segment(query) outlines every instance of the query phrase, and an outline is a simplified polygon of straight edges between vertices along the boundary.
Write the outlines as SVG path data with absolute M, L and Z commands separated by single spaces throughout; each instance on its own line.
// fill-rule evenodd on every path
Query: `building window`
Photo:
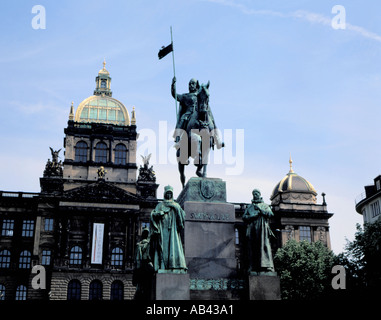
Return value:
M 125 145 L 123 144 L 118 144 L 115 148 L 115 164 L 125 165 L 127 161 L 127 149 Z
M 1 284 L 0 285 L 0 301 L 3 300 L 5 300 L 5 286 Z
M 16 298 L 14 299 L 19 300 L 26 300 L 27 290 L 26 286 L 22 285 L 19 285 L 16 290 Z
M 10 255 L 11 257 L 10 251 L 6 250 L 4 250 L 0 252 L 0 268 L 9 268 L 10 266 Z
M 26 251 L 21 252 L 19 260 L 19 268 L 22 269 L 29 269 L 31 266 L 31 253 L 29 251 L 25 250 Z
M 107 161 L 107 152 L 108 150 L 107 146 L 104 142 L 100 142 L 96 145 L 95 152 L 95 162 L 102 163 L 106 163 Z
M 377 180 L 376 183 L 376 187 L 377 191 L 379 191 L 381 187 L 380 182 L 380 180 Z
M 34 225 L 34 221 L 32 220 L 25 220 L 23 221 L 22 230 L 22 236 L 25 237 L 32 237 L 33 235 Z
M 83 141 L 80 141 L 76 144 L 75 149 L 75 161 L 80 162 L 86 162 L 87 160 L 87 152 L 88 148 L 87 143 Z
M 311 242 L 311 228 L 308 226 L 300 226 L 299 229 L 299 237 L 300 241 L 307 240 L 305 241 Z
M 111 284 L 111 287 L 110 300 L 123 300 L 124 298 L 124 289 L 123 284 L 121 281 L 117 280 Z
M 377 201 L 371 204 L 372 215 L 372 219 L 373 218 L 377 216 L 380 215 L 380 210 L 379 201 Z
M 71 249 L 70 253 L 70 257 L 69 264 L 74 265 L 80 265 L 82 262 L 82 250 L 79 246 L 75 246 Z
M 123 250 L 121 248 L 117 247 L 112 250 L 111 261 L 111 265 L 114 266 L 122 266 L 123 264 Z
M 14 220 L 6 219 L 4 219 L 3 222 L 2 227 L 2 231 L 1 235 L 4 236 L 13 236 L 14 222 Z
M 50 265 L 51 263 L 51 250 L 43 250 L 42 253 L 42 257 L 41 264 L 44 265 Z
M 67 292 L 67 300 L 81 300 L 81 284 L 79 280 L 74 279 L 69 282 Z
M 44 231 L 53 231 L 53 226 L 54 220 L 51 218 L 45 218 Z
M 90 283 L 89 290 L 89 300 L 102 300 L 102 295 L 103 287 L 102 283 L 98 280 L 94 280 Z

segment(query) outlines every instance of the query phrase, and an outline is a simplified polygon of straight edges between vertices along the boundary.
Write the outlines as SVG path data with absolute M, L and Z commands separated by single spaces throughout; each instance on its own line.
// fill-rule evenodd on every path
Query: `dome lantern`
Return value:
M 103 68 L 98 72 L 98 76 L 96 78 L 96 88 L 94 91 L 94 95 L 99 95 L 112 97 L 112 92 L 110 87 L 111 81 L 110 72 L 105 68 L 106 62 L 104 58 L 103 64 Z

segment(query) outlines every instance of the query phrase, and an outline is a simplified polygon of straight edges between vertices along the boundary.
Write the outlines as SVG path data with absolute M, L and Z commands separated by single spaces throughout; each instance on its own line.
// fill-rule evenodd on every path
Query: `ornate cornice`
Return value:
M 63 192 L 62 201 L 82 202 L 93 203 L 113 203 L 134 204 L 138 204 L 144 199 L 139 196 L 131 193 L 113 185 L 113 184 L 107 182 L 100 178 L 97 182 L 84 186 Z

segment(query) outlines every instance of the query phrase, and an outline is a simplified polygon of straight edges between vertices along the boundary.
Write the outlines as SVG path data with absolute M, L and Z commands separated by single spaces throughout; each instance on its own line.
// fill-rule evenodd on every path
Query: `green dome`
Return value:
M 127 109 L 125 107 L 120 101 L 111 97 L 105 96 L 93 95 L 81 102 L 77 109 L 75 117 L 75 122 L 94 123 L 107 123 L 121 125 L 126 126 L 130 124 L 130 121 Z

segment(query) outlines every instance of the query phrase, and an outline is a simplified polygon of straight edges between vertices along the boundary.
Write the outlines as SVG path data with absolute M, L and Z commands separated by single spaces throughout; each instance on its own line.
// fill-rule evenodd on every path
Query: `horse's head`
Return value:
M 209 82 L 205 85 L 206 84 L 201 84 L 199 90 L 197 97 L 198 99 L 198 103 L 199 111 L 201 112 L 205 112 L 208 110 L 209 104 L 209 88 L 210 82 L 208 81 Z

